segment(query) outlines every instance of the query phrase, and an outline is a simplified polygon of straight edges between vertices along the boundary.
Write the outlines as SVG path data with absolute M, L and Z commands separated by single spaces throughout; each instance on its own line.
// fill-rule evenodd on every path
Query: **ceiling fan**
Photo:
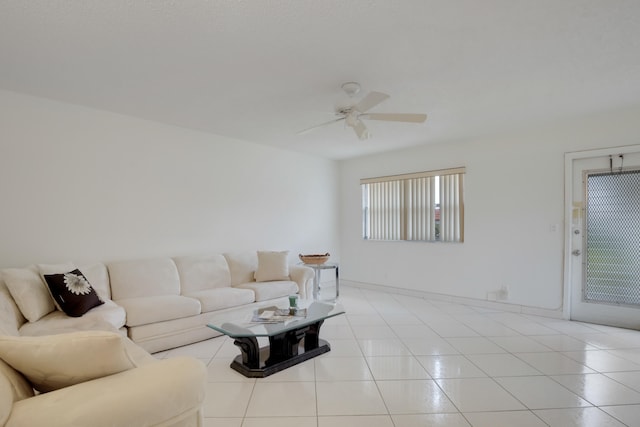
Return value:
M 368 111 L 390 97 L 390 96 L 384 93 L 372 91 L 357 103 L 344 107 L 338 108 L 335 113 L 337 118 L 327 122 L 319 124 L 298 132 L 300 134 L 340 121 L 344 121 L 346 126 L 353 128 L 359 139 L 364 140 L 370 138 L 371 135 L 364 123 L 362 119 L 385 121 L 391 121 L 413 123 L 422 123 L 427 119 L 427 114 L 386 113 L 369 113 Z M 340 86 L 351 98 L 360 92 L 360 85 L 355 82 L 346 82 Z

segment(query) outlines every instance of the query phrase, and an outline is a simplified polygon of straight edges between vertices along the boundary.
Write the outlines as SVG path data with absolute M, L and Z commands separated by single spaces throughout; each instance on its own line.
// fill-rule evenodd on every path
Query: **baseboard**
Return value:
M 431 299 L 435 300 L 479 307 L 495 309 L 509 312 L 532 315 L 557 319 L 563 319 L 563 313 L 561 309 L 557 310 L 540 308 L 517 304 L 495 301 L 489 301 L 443 294 L 394 287 L 376 284 L 344 280 L 340 280 L 340 286 L 359 288 L 403 295 L 426 299 Z

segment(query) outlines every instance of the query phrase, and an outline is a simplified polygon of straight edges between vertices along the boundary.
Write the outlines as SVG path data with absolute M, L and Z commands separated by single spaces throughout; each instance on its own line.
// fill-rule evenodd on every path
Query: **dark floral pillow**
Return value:
M 80 317 L 91 309 L 104 303 L 99 297 L 86 278 L 77 268 L 69 273 L 44 275 L 45 280 L 55 301 L 59 308 L 69 316 L 74 317 Z

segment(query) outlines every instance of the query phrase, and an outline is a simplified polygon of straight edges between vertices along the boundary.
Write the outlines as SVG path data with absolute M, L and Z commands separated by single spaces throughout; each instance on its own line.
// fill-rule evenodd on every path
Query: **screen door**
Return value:
M 621 157 L 606 156 L 596 159 L 574 160 L 574 207 L 572 229 L 572 290 L 571 319 L 602 324 L 640 329 L 640 166 L 640 154 L 631 153 Z M 594 168 L 609 164 L 604 168 Z

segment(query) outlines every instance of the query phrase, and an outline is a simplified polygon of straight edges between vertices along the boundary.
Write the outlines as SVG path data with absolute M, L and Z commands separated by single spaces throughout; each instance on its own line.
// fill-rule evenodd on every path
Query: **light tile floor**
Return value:
M 247 379 L 229 368 L 229 364 L 238 351 L 230 338 L 221 337 L 156 354 L 160 359 L 189 354 L 208 364 L 208 384 L 205 405 L 205 427 L 396 427 L 437 426 L 448 427 L 621 426 L 640 427 L 640 332 L 503 311 L 347 287 L 343 287 L 341 301 L 348 314 L 325 321 L 320 335 L 331 343 L 332 351 L 264 379 Z

